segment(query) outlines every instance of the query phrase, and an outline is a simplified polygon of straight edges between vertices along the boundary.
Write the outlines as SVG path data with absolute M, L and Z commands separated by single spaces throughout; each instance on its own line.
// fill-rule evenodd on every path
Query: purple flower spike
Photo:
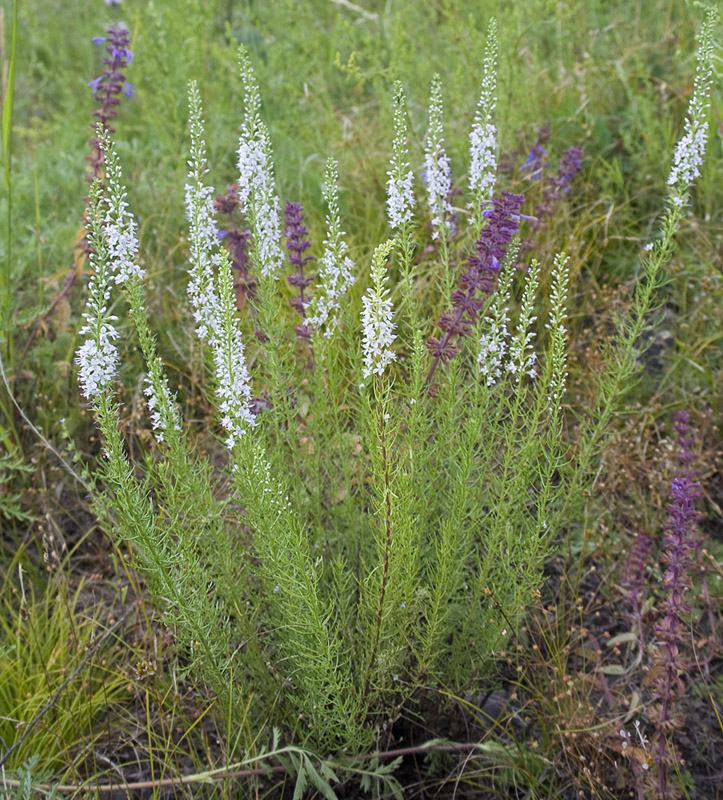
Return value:
M 246 296 L 250 301 L 255 297 L 257 286 L 248 269 L 249 263 L 247 247 L 250 236 L 248 229 L 239 227 L 235 219 L 235 211 L 239 207 L 238 194 L 238 184 L 234 183 L 228 187 L 227 193 L 216 197 L 214 204 L 214 210 L 218 213 L 229 216 L 229 230 L 219 229 L 217 235 L 219 239 L 225 239 L 232 256 L 232 268 L 240 274 L 236 282 L 237 288 L 237 305 L 241 306 L 241 295 Z
M 518 231 L 519 212 L 525 196 L 502 191 L 500 199 L 490 201 L 491 207 L 484 212 L 487 223 L 475 245 L 477 252 L 468 260 L 468 267 L 459 277 L 459 287 L 451 296 L 453 311 L 443 314 L 435 324 L 445 333 L 437 337 L 429 337 L 428 348 L 434 359 L 425 383 L 428 387 L 440 361 L 446 365 L 457 353 L 454 340 L 466 334 L 470 329 L 473 321 L 484 304 L 484 296 L 491 294 L 495 287 L 497 274 L 513 237 Z
M 655 630 L 658 639 L 660 672 L 653 685 L 655 696 L 660 702 L 660 715 L 657 723 L 658 751 L 657 755 L 658 773 L 658 792 L 661 797 L 667 796 L 667 766 L 671 759 L 671 746 L 666 733 L 671 726 L 671 709 L 684 685 L 680 675 L 684 673 L 680 650 L 683 639 L 681 617 L 692 610 L 685 602 L 685 596 L 691 584 L 689 573 L 692 563 L 691 554 L 695 548 L 697 536 L 697 523 L 701 516 L 694 505 L 700 494 L 698 481 L 694 481 L 690 467 L 693 457 L 691 449 L 695 439 L 691 436 L 690 413 L 684 410 L 674 415 L 674 427 L 678 436 L 680 469 L 672 482 L 669 503 L 667 507 L 668 520 L 665 530 L 662 561 L 665 568 L 662 582 L 667 595 L 664 606 L 665 616 Z
M 524 170 L 530 170 L 530 178 L 534 180 L 538 180 L 542 178 L 545 162 L 544 160 L 547 155 L 547 150 L 539 143 L 532 147 L 529 153 L 526 161 L 522 168 Z
M 93 42 L 97 47 L 105 44 L 106 56 L 103 61 L 104 68 L 100 76 L 87 84 L 91 89 L 98 107 L 91 112 L 95 120 L 91 127 L 95 134 L 98 122 L 111 134 L 115 132 L 109 123 L 118 116 L 117 108 L 120 104 L 119 94 L 131 97 L 136 88 L 125 80 L 124 70 L 132 62 L 133 54 L 128 48 L 130 37 L 128 29 L 123 24 L 114 24 L 107 29 L 106 36 L 93 37 Z M 88 159 L 93 172 L 92 177 L 102 178 L 104 158 L 98 138 L 94 135 L 89 141 L 93 149 Z
M 312 245 L 307 238 L 309 232 L 303 223 L 304 218 L 302 204 L 287 202 L 285 209 L 285 217 L 287 244 L 290 264 L 297 269 L 287 280 L 289 284 L 299 289 L 299 295 L 290 299 L 290 305 L 301 314 L 302 319 L 306 320 L 306 308 L 312 300 L 305 293 L 305 289 L 314 282 L 314 277 L 304 276 L 304 266 L 312 260 L 312 256 L 303 256 L 303 253 Z M 298 338 L 309 339 L 311 332 L 305 323 L 295 328 Z
M 583 152 L 581 147 L 575 146 L 563 152 L 559 160 L 556 176 L 549 176 L 545 178 L 542 202 L 534 208 L 534 216 L 530 218 L 533 232 L 537 232 L 545 229 L 547 224 L 544 219 L 554 215 L 557 205 L 568 193 L 574 177 L 581 168 Z M 522 239 L 520 250 L 520 257 L 536 247 L 536 238 L 534 233 Z M 538 149 L 546 153 L 539 144 L 533 148 L 523 169 L 534 163 L 530 159 Z M 532 178 L 543 177 L 544 164 L 539 164 L 539 174 L 533 171 Z M 533 165 L 533 170 L 538 168 Z

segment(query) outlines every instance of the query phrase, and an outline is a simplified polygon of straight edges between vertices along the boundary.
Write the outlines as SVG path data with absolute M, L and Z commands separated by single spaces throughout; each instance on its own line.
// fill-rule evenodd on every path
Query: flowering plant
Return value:
M 93 186 L 91 236 L 93 275 L 77 361 L 82 394 L 91 402 L 104 443 L 96 498 L 99 512 L 117 535 L 132 544 L 152 593 L 188 654 L 189 668 L 198 669 L 219 699 L 218 711 L 238 723 L 250 702 L 254 719 L 282 721 L 296 737 L 325 749 L 366 748 L 420 685 L 471 686 L 517 628 L 522 610 L 541 585 L 544 563 L 581 487 L 587 484 L 602 435 L 634 369 L 636 344 L 670 254 L 688 178 L 677 174 L 659 236 L 644 265 L 644 278 L 600 382 L 600 403 L 583 423 L 576 451 L 561 437 L 567 378 L 567 297 L 571 276 L 566 255 L 516 271 L 524 196 L 504 190 L 493 196 L 496 181 L 495 24 L 490 26 L 480 103 L 470 138 L 469 224 L 452 225 L 452 164 L 444 148 L 441 78 L 433 80 L 423 160 L 429 209 L 417 208 L 406 136 L 406 103 L 401 85 L 394 84 L 394 134 L 386 187 L 390 238 L 358 251 L 358 276 L 342 226 L 337 164 L 329 159 L 325 174 L 326 234 L 321 252 L 315 253 L 299 205 L 287 204 L 285 233 L 297 296 L 290 304 L 302 315 L 305 341 L 299 344 L 282 298 L 282 229 L 271 138 L 261 116 L 260 93 L 246 49 L 239 52 L 245 111 L 237 153 L 238 185 L 232 201 L 244 218 L 244 250 L 256 289 L 247 297 L 254 314 L 238 314 L 231 259 L 217 232 L 198 87 L 190 86 L 190 158 L 185 200 L 190 242 L 188 294 L 196 333 L 205 351 L 220 448 L 207 453 L 193 446 L 148 320 L 136 223 L 130 214 L 119 159 L 106 129 L 97 133 L 107 163 L 108 197 Z M 124 448 L 117 401 L 121 304 L 126 303 L 145 360 L 148 407 L 158 450 L 139 473 Z M 415 251 L 421 243 L 442 256 L 435 282 L 438 337 L 418 307 Z M 540 297 L 540 274 L 549 267 L 549 296 Z M 314 279 L 303 270 L 312 256 L 319 265 Z M 698 95 L 708 90 L 709 79 L 698 83 Z M 297 356 L 311 345 L 312 361 Z M 432 226 L 416 226 L 426 213 Z M 351 289 L 360 281 L 360 304 Z

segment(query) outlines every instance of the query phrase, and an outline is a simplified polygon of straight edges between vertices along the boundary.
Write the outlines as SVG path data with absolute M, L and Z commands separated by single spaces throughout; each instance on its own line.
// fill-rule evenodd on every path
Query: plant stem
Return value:
M 391 534 L 392 530 L 391 515 L 391 493 L 387 450 L 385 420 L 383 401 L 383 395 L 382 376 L 379 374 L 377 384 L 378 403 L 377 408 L 380 429 L 380 442 L 384 477 L 385 507 L 385 544 L 383 574 L 379 602 L 374 643 L 369 665 L 367 669 L 367 676 L 363 693 L 364 699 L 368 696 L 373 668 L 376 660 L 381 631 L 384 605 L 389 574 L 389 558 L 391 546 Z

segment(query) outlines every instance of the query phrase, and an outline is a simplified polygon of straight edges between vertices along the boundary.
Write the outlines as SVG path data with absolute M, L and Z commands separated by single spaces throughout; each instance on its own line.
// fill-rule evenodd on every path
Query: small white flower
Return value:
M 119 335 L 112 325 L 102 324 L 99 329 L 97 338 L 88 338 L 78 349 L 75 360 L 79 367 L 79 373 L 78 378 L 83 395 L 88 399 L 93 400 L 109 388 L 117 372 L 119 358 L 116 347 L 112 343 L 112 339 L 117 339 Z
M 692 121 L 688 118 L 685 125 L 685 133 L 676 145 L 673 157 L 673 164 L 668 179 L 668 186 L 683 185 L 689 185 L 701 174 L 699 169 L 702 165 L 708 137 L 706 124 L 701 125 L 698 121 Z
M 113 209 L 109 209 L 106 216 L 106 224 L 105 229 L 109 255 L 114 273 L 114 279 L 117 284 L 127 284 L 133 279 L 143 279 L 145 272 L 138 264 L 138 240 L 136 234 L 136 224 L 131 215 L 125 214 L 119 218 L 114 218 Z
M 491 200 L 496 179 L 497 163 L 497 129 L 492 120 L 492 114 L 496 105 L 496 95 L 497 30 L 496 20 L 491 19 L 488 29 L 484 63 L 484 71 L 479 100 L 472 129 L 469 136 L 470 148 L 469 188 L 474 201 L 470 204 L 476 215 L 481 215 L 484 202 Z
M 397 177 L 391 170 L 387 173 L 389 177 L 387 184 L 387 211 L 390 227 L 395 229 L 412 220 L 413 216 L 414 197 L 413 192 L 413 173 L 410 169 L 404 177 Z
M 451 230 L 451 221 L 452 209 L 449 199 L 451 191 L 451 164 L 443 146 L 443 107 L 440 75 L 435 75 L 432 82 L 429 111 L 429 128 L 425 142 L 424 162 L 425 166 L 424 179 L 427 186 L 429 207 L 432 213 L 433 240 L 438 238 L 440 229 Z
M 151 418 L 151 424 L 159 442 L 163 442 L 166 434 L 169 430 L 180 431 L 180 419 L 174 403 L 174 399 L 168 385 L 166 377 L 161 371 L 159 363 L 155 375 L 146 376 L 146 387 L 144 391 L 147 398 L 147 403 Z
M 343 238 L 344 232 L 341 228 L 338 200 L 338 175 L 336 162 L 331 158 L 327 165 L 323 194 L 328 207 L 326 220 L 327 224 L 327 236 L 324 242 L 324 250 L 321 261 L 321 267 L 317 276 L 316 289 L 307 311 L 306 322 L 329 339 L 338 325 L 338 313 L 341 308 L 341 299 L 348 291 L 355 281 L 353 273 L 354 263 L 346 254 L 348 247 Z
M 717 10 L 711 9 L 707 15 L 700 33 L 696 73 L 688 115 L 685 122 L 684 133 L 676 145 L 673 156 L 673 161 L 667 183 L 670 188 L 670 200 L 677 208 L 685 205 L 689 188 L 695 179 L 699 177 L 708 138 L 708 113 L 713 71 L 712 62 L 715 44 L 714 33 L 717 22 Z
M 262 275 L 278 279 L 283 260 L 281 244 L 280 202 L 275 190 L 270 139 L 264 125 L 254 131 L 251 137 L 246 131 L 241 136 L 238 150 L 239 186 L 238 199 L 241 210 L 246 214 L 249 220 L 258 267 Z
M 389 297 L 389 290 L 383 285 L 387 282 L 386 261 L 394 245 L 393 240 L 388 240 L 377 247 L 373 255 L 371 276 L 373 284 L 362 298 L 363 311 L 361 316 L 363 332 L 363 377 L 366 378 L 373 374 L 381 375 L 388 364 L 397 357 L 390 348 L 395 340 L 392 303 Z
M 413 184 L 414 177 L 408 161 L 408 151 L 406 145 L 407 130 L 406 109 L 406 100 L 401 83 L 396 81 L 394 87 L 394 125 L 395 135 L 393 145 L 393 154 L 388 172 L 387 191 L 387 211 L 390 227 L 396 229 L 413 220 L 414 201 Z

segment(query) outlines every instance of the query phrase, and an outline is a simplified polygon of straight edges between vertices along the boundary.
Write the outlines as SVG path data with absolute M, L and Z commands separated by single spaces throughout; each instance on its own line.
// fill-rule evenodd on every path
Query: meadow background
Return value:
M 67 3 L 36 0 L 17 3 L 16 59 L 12 59 L 13 4 L 0 8 L 4 109 L 4 187 L 0 199 L 4 387 L 0 391 L 0 631 L 0 754 L 21 742 L 3 766 L 6 796 L 31 797 L 55 783 L 74 787 L 136 782 L 137 789 L 94 796 L 292 796 L 299 756 L 267 754 L 274 746 L 271 729 L 224 731 L 214 719 L 205 687 L 183 671 L 183 658 L 150 603 L 127 550 L 111 544 L 68 466 L 80 473 L 99 453 L 93 421 L 80 399 L 73 361 L 84 306 L 87 262 L 75 245 L 82 233 L 92 92 L 86 84 L 100 73 L 101 50 L 91 43 L 114 21 L 126 22 L 135 59 L 125 72 L 136 93 L 122 100 L 114 125 L 148 276 L 148 304 L 168 373 L 192 421 L 198 447 L 216 453 L 198 345 L 193 338 L 186 296 L 188 243 L 182 203 L 187 170 L 187 83 L 197 80 L 203 101 L 212 182 L 220 194 L 234 179 L 242 97 L 236 55 L 239 42 L 247 45 L 261 89 L 262 113 L 273 141 L 277 188 L 281 198 L 303 203 L 312 241 L 324 237 L 322 186 L 326 158 L 338 159 L 343 223 L 357 268 L 365 270 L 375 244 L 386 239 L 385 186 L 393 132 L 391 86 L 399 78 L 408 94 L 411 166 L 420 173 L 431 76 L 439 72 L 444 85 L 446 138 L 455 185 L 464 186 L 467 140 L 477 100 L 488 20 L 497 17 L 500 47 L 496 117 L 501 147 L 499 185 L 539 203 L 541 188 L 522 167 L 545 125 L 552 172 L 562 151 L 577 144 L 584 152 L 581 172 L 538 238 L 536 253 L 544 264 L 562 249 L 570 255 L 570 377 L 565 434 L 573 438 L 577 418 L 595 399 L 594 373 L 604 367 L 601 354 L 640 277 L 640 254 L 655 232 L 675 143 L 682 129 L 695 71 L 695 40 L 705 7 L 687 0 L 470 2 L 466 0 L 261 2 L 178 0 Z M 507 797 L 652 797 L 617 739 L 629 710 L 605 706 L 605 689 L 583 664 L 569 659 L 583 629 L 593 630 L 600 643 L 600 673 L 634 704 L 644 702 L 645 688 L 630 641 L 603 642 L 630 629 L 620 582 L 638 530 L 660 540 L 675 462 L 674 410 L 691 410 L 709 603 L 700 600 L 700 573 L 688 599 L 693 640 L 710 658 L 691 656 L 674 733 L 682 757 L 670 796 L 718 798 L 723 778 L 720 653 L 714 633 L 720 615 L 723 493 L 721 438 L 723 263 L 720 60 L 716 52 L 708 153 L 678 240 L 637 380 L 610 426 L 592 490 L 581 502 L 581 521 L 561 531 L 542 597 L 528 609 L 524 632 L 499 658 L 498 673 L 483 693 L 420 692 L 378 750 L 411 749 L 396 759 L 368 755 L 345 773 L 338 795 Z M 124 435 L 139 462 L 155 447 L 146 422 L 138 352 L 130 345 L 122 355 Z M 647 567 L 647 613 L 654 617 L 662 566 L 653 558 Z M 245 777 L 202 783 L 205 772 L 245 759 Z M 426 750 L 413 750 L 436 738 L 468 744 L 469 750 Z M 171 780 L 182 773 L 203 776 L 184 788 Z M 56 702 L 30 730 L 29 726 L 63 685 Z M 70 272 L 75 285 L 56 303 Z M 307 795 L 332 789 L 321 780 Z M 84 789 L 66 789 L 61 796 L 83 796 Z

